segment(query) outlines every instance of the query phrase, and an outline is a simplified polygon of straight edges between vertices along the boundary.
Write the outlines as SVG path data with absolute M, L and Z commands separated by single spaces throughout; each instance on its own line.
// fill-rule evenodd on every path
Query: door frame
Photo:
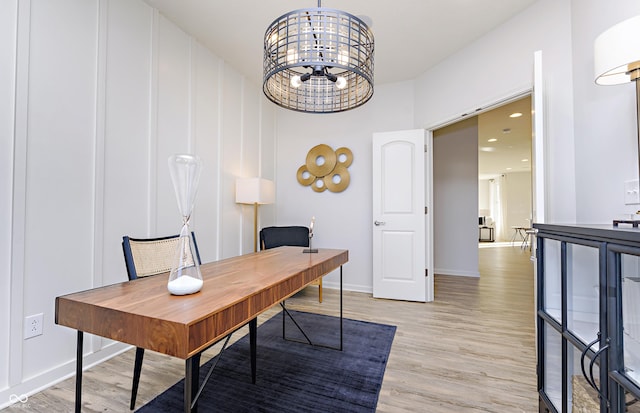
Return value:
M 534 91 L 534 86 L 533 81 L 528 85 L 520 89 L 484 104 L 478 105 L 466 111 L 461 115 L 441 120 L 425 127 L 426 135 L 431 141 L 431 149 L 432 147 L 433 131 L 461 121 L 465 119 L 469 116 L 475 116 L 520 99 L 529 96 L 533 99 Z M 427 230 L 427 238 L 433 241 L 427 245 L 427 255 L 428 259 L 433 259 L 434 255 L 434 245 L 435 241 L 433 233 L 433 222 L 435 217 L 433 213 L 428 213 L 427 218 L 432 223 Z M 424 170 L 427 175 L 426 180 L 430 181 L 431 198 L 433 193 L 433 162 Z M 544 168 L 543 159 L 534 157 L 535 169 L 541 170 L 544 174 Z M 536 136 L 536 127 L 543 127 L 533 122 L 532 127 L 533 136 Z M 532 186 L 532 199 L 541 199 L 535 196 L 536 187 Z M 431 261 L 431 265 L 435 266 L 435 262 Z M 541 198 L 544 199 L 544 193 Z

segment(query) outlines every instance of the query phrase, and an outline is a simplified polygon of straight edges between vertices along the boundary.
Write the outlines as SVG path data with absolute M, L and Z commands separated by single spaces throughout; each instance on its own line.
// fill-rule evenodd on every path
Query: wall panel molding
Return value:
M 188 151 L 206 159 L 206 178 L 202 178 L 193 218 L 203 258 L 209 261 L 239 254 L 241 217 L 233 194 L 236 177 L 243 171 L 260 170 L 261 147 L 274 147 L 275 133 L 262 134 L 263 125 L 275 125 L 275 111 L 260 109 L 260 89 L 185 32 L 143 1 L 119 0 L 63 0 L 55 1 L 7 0 L 0 4 L 0 24 L 13 18 L 14 28 L 0 27 L 0 35 L 12 30 L 16 34 L 0 38 L 0 50 L 10 42 L 13 79 L 8 81 L 0 68 L 0 92 L 9 88 L 13 107 L 9 110 L 0 96 L 0 132 L 10 123 L 11 142 L 0 141 L 2 169 L 9 165 L 11 175 L 0 186 L 11 197 L 6 212 L 0 204 L 0 224 L 8 223 L 12 230 L 5 243 L 0 239 L 0 258 L 7 253 L 11 276 L 6 285 L 10 290 L 0 297 L 6 318 L 0 314 L 0 324 L 10 335 L 0 339 L 0 409 L 8 404 L 10 394 L 32 394 L 74 374 L 76 332 L 54 324 L 55 296 L 127 280 L 120 242 L 123 235 L 144 237 L 179 231 L 181 223 L 166 161 L 169 154 Z M 126 350 L 127 346 L 94 336 L 85 338 L 84 366 L 98 363 Z M 42 312 L 45 316 L 44 335 L 23 341 L 24 316 Z M 71 257 L 66 252 L 74 242 L 77 254 Z M 5 14 L 8 5 L 13 5 L 13 13 Z M 272 167 L 267 175 L 276 176 Z
M 14 386 L 22 381 L 22 365 L 23 353 L 22 326 L 24 301 L 25 253 L 26 200 L 27 164 L 28 113 L 30 44 L 31 16 L 31 0 L 18 2 L 16 50 L 15 111 L 14 136 L 13 202 L 12 228 L 11 283 L 9 350 L 9 386 Z

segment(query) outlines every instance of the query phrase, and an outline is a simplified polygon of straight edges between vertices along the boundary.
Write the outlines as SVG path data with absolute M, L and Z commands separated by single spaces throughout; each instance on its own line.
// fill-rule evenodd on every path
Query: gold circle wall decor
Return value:
M 309 172 L 307 166 L 305 165 L 301 165 L 297 172 L 297 178 L 298 182 L 302 185 L 307 186 L 311 185 L 316 179 L 316 177 Z
M 339 165 L 337 165 L 331 173 L 331 174 L 324 177 L 324 181 L 327 188 L 329 190 L 332 192 L 341 192 L 345 190 L 349 184 L 350 180 L 350 176 L 348 171 L 346 167 Z
M 342 147 L 335 150 L 336 155 L 337 163 L 347 168 L 350 166 L 353 161 L 353 155 L 350 149 L 349 149 L 345 147 Z
M 297 171 L 297 179 L 300 184 L 304 186 L 311 186 L 312 190 L 316 192 L 323 192 L 328 189 L 330 191 L 336 193 L 344 191 L 348 186 L 350 182 L 350 175 L 347 168 L 353 163 L 353 155 L 351 150 L 345 147 L 341 147 L 334 151 L 331 147 L 325 144 L 319 144 L 312 148 L 307 154 L 305 164 L 299 167 Z
M 333 170 L 336 164 L 337 157 L 336 154 L 330 146 L 324 144 L 320 144 L 312 148 L 307 155 L 305 164 L 309 172 L 317 177 L 324 177 Z
M 312 188 L 315 192 L 324 192 L 327 188 L 327 187 L 324 182 L 324 178 L 320 177 L 319 177 L 314 180 L 315 181 L 311 184 Z

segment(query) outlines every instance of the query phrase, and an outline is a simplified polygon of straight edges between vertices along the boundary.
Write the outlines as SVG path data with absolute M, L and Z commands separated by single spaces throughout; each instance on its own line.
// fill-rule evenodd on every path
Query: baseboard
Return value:
M 28 411 L 28 397 L 71 377 L 75 376 L 76 360 L 74 359 L 63 364 L 35 376 L 33 376 L 14 386 L 0 390 L 0 410 L 18 402 L 22 407 Z M 86 354 L 83 358 L 83 371 L 103 362 L 124 352 L 133 347 L 124 343 L 114 342 L 100 350 L 90 354 Z
M 351 284 L 343 284 L 343 291 L 350 291 L 355 292 L 368 293 L 372 294 L 373 290 L 372 291 L 372 286 L 366 286 Z M 328 282 L 323 279 L 323 288 L 326 288 L 336 290 L 340 289 L 340 283 Z
M 480 276 L 479 270 L 475 272 L 471 271 L 464 271 L 452 269 L 447 269 L 435 268 L 434 271 L 436 275 L 446 275 L 457 276 L 472 277 L 479 278 Z

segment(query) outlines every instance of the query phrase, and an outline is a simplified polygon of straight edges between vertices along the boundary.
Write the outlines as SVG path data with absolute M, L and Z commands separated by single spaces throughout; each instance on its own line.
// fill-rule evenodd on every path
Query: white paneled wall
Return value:
M 102 150 L 103 200 L 97 207 L 102 209 L 102 220 L 97 222 L 103 248 L 102 268 L 95 273 L 102 274 L 104 285 L 123 281 L 122 263 L 120 259 L 122 252 L 120 241 L 124 231 L 127 235 L 143 237 L 151 233 L 151 222 L 155 217 L 152 213 L 150 200 L 151 164 L 150 144 L 155 141 L 151 134 L 152 110 L 155 106 L 155 95 L 150 94 L 155 87 L 151 80 L 154 73 L 152 46 L 153 11 L 141 2 L 131 2 L 126 7 L 120 2 L 110 2 L 106 15 L 107 30 L 101 31 L 101 46 L 106 44 L 105 57 L 99 61 L 104 70 L 104 111 L 98 113 L 103 119 L 103 129 L 98 131 L 103 134 Z
M 9 402 L 11 394 L 28 394 L 74 373 L 76 332 L 54 324 L 55 296 L 127 280 L 120 242 L 123 235 L 141 237 L 166 235 L 179 232 L 181 221 L 166 161 L 171 153 L 196 153 L 203 158 L 204 166 L 192 221 L 204 261 L 248 253 L 252 248 L 252 215 L 233 201 L 236 176 L 275 176 L 275 110 L 262 107 L 266 104 L 259 88 L 141 0 L 5 0 L 0 5 L 0 271 L 11 275 L 0 277 L 0 328 L 10 333 L 0 338 L 0 409 Z M 125 347 L 95 336 L 85 340 L 85 365 L 103 360 Z M 21 338 L 24 316 L 44 313 L 44 335 L 26 340 Z M 266 209 L 264 221 L 274 222 L 273 210 Z
M 197 240 L 199 245 L 204 246 L 200 250 L 201 258 L 205 263 L 219 258 L 220 240 L 227 237 L 220 236 L 219 207 L 220 194 L 219 186 L 221 158 L 220 127 L 222 122 L 220 115 L 222 110 L 221 99 L 221 75 L 224 69 L 224 63 L 200 45 L 196 44 L 194 59 L 196 63 L 192 70 L 192 79 L 199 85 L 193 92 L 191 101 L 193 106 L 192 115 L 192 127 L 191 131 L 198 154 L 202 158 L 204 166 L 200 180 L 193 221 L 197 231 Z
M 224 65 L 222 88 L 222 101 L 223 113 L 221 129 L 223 134 L 227 139 L 222 140 L 221 157 L 220 161 L 222 172 L 219 184 L 221 191 L 221 204 L 232 204 L 235 199 L 235 177 L 242 173 L 241 156 L 242 144 L 241 139 L 242 129 L 241 125 L 242 117 L 241 111 L 243 94 L 242 92 L 243 80 L 238 73 L 228 69 L 228 65 Z M 226 258 L 232 256 L 240 244 L 241 235 L 235 224 L 241 217 L 242 209 L 222 209 L 220 225 L 223 232 L 228 235 L 220 246 L 221 258 Z
M 17 1 L 5 2 L 0 5 L 0 326 L 3 331 L 8 331 L 10 323 L 11 289 L 11 280 L 8 275 L 11 271 L 11 243 L 12 221 L 12 200 L 10 194 L 12 193 L 13 147 L 15 85 L 17 13 Z M 2 334 L 0 338 L 0 366 L 9 366 L 10 361 L 9 346 L 9 334 Z M 9 378 L 9 369 L 0 369 L 0 389 L 8 386 Z
M 12 352 L 18 345 L 23 344 L 22 379 L 33 377 L 51 367 L 49 360 L 60 362 L 74 356 L 72 331 L 54 326 L 54 298 L 68 292 L 90 288 L 94 285 L 93 262 L 95 178 L 96 84 L 97 3 L 89 1 L 80 2 L 68 0 L 57 2 L 35 1 L 31 3 L 28 77 L 19 77 L 19 81 L 28 83 L 28 96 L 26 101 L 27 107 L 27 123 L 16 125 L 16 129 L 26 128 L 26 159 L 16 159 L 16 167 L 22 167 L 21 162 L 26 161 L 26 181 L 15 183 L 17 189 L 23 183 L 26 196 L 24 223 L 14 222 L 24 228 L 24 271 L 11 273 L 13 278 L 23 277 L 23 314 L 10 314 L 18 318 L 37 313 L 44 313 L 44 336 L 21 341 L 21 329 L 12 330 Z M 22 45 L 19 37 L 18 46 Z

